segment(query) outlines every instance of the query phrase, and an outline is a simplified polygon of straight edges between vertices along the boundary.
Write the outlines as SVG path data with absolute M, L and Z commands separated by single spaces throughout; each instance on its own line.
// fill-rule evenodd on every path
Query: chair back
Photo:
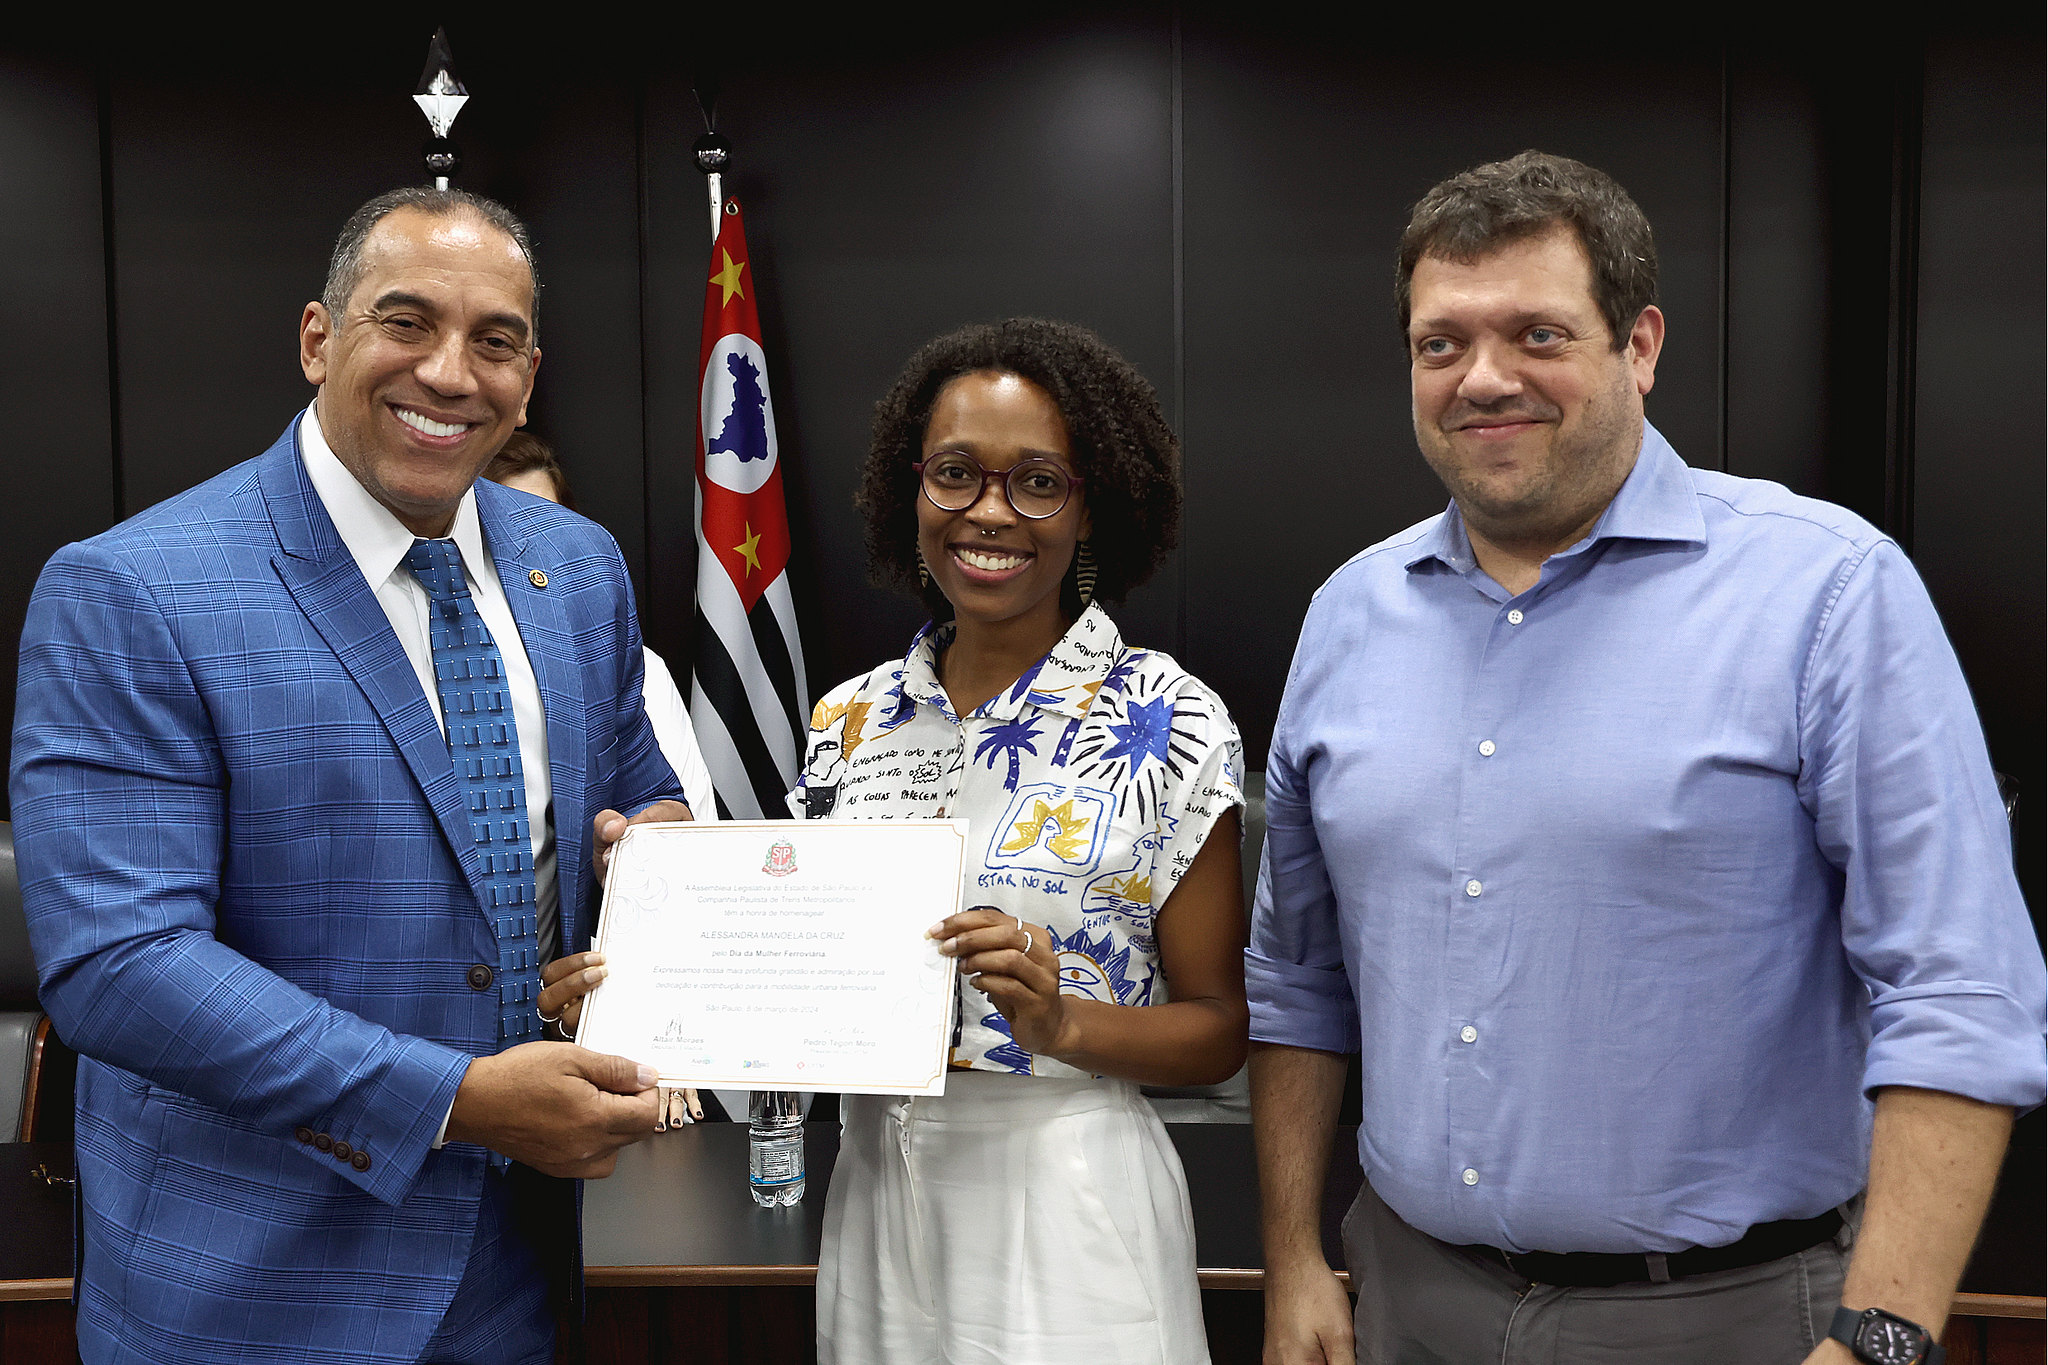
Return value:
M 40 1040 L 44 1018 L 37 996 L 37 977 L 30 949 L 11 833 L 11 822 L 0 822 L 0 1140 L 25 1140 Z

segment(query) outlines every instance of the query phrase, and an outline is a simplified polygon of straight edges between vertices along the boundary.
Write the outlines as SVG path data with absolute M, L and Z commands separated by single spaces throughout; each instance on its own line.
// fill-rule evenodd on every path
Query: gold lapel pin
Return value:
M 536 569 L 529 572 L 529 580 L 535 588 L 544 589 L 548 586 L 549 579 L 545 572 Z

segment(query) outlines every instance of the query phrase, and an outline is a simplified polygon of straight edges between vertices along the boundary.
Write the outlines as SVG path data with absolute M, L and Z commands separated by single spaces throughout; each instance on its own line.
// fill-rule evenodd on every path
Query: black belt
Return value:
M 1685 1277 L 1752 1266 L 1795 1254 L 1833 1237 L 1844 1223 L 1839 1210 L 1831 1209 L 1816 1217 L 1800 1220 L 1785 1220 L 1755 1225 L 1738 1241 L 1721 1247 L 1691 1249 L 1665 1254 L 1510 1252 L 1488 1246 L 1473 1246 L 1469 1250 L 1500 1261 L 1527 1280 L 1564 1287 L 1604 1287 L 1637 1282 L 1664 1282 Z

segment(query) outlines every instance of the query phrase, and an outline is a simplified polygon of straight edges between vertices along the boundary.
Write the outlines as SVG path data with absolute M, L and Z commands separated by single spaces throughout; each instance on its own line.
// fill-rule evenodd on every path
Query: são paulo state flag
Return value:
M 739 205 L 727 200 L 712 254 L 702 330 L 697 461 L 697 615 L 691 689 L 691 723 L 727 817 L 744 819 L 781 818 L 799 763 L 809 695 L 787 571 L 790 544 L 773 407 Z

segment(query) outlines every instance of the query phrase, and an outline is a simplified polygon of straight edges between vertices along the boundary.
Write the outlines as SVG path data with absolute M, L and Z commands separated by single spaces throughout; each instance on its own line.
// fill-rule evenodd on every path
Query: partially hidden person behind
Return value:
M 682 786 L 693 819 L 705 821 L 718 820 L 713 783 L 694 736 L 687 705 L 662 657 L 643 645 L 643 703 L 658 744 Z M 528 430 L 514 431 L 483 471 L 483 478 L 576 511 L 572 485 L 553 447 Z M 540 1012 L 567 1037 L 573 1038 L 580 1020 L 581 999 L 602 982 L 608 970 L 602 952 L 591 951 L 558 957 L 544 968 Z M 688 1087 L 663 1093 L 665 1124 L 727 1119 L 732 1104 Z
M 878 407 L 858 498 L 875 580 L 918 596 L 933 614 L 904 655 L 834 689 L 816 706 L 793 812 L 815 818 L 967 818 L 973 830 L 964 910 L 929 931 L 961 968 L 960 1025 L 943 1097 L 846 1096 L 842 1142 L 828 1196 L 817 1293 L 818 1357 L 828 1365 L 954 1361 L 1169 1363 L 1207 1361 L 1186 1182 L 1173 1147 L 1137 1084 L 1213 1084 L 1237 1070 L 1246 1048 L 1239 857 L 1241 744 L 1216 695 L 1162 653 L 1125 644 L 1104 608 L 1150 576 L 1175 541 L 1180 503 L 1178 448 L 1149 383 L 1095 334 L 1063 322 L 1019 318 L 948 334 L 918 351 Z
M 680 692 L 668 666 L 659 655 L 643 646 L 643 703 L 661 749 L 678 776 L 694 818 L 701 821 L 718 818 L 713 783 L 692 730 L 687 700 Z M 540 497 L 573 511 L 577 510 L 571 483 L 554 449 L 533 432 L 522 430 L 514 432 L 483 472 L 483 478 Z
M 581 1287 L 574 1186 L 654 1129 L 652 1068 L 542 1038 L 536 969 L 560 947 L 587 944 L 602 858 L 629 821 L 685 816 L 640 702 L 641 653 L 626 570 L 613 540 L 588 521 L 475 479 L 525 413 L 537 370 L 537 282 L 527 230 L 501 205 L 458 191 L 407 189 L 372 199 L 341 230 L 322 296 L 301 312 L 298 359 L 317 396 L 265 453 L 54 557 L 38 581 L 24 625 L 11 787 L 21 885 L 44 1004 L 77 1052 L 78 1348 L 84 1361 L 549 1362 L 558 1311 Z

